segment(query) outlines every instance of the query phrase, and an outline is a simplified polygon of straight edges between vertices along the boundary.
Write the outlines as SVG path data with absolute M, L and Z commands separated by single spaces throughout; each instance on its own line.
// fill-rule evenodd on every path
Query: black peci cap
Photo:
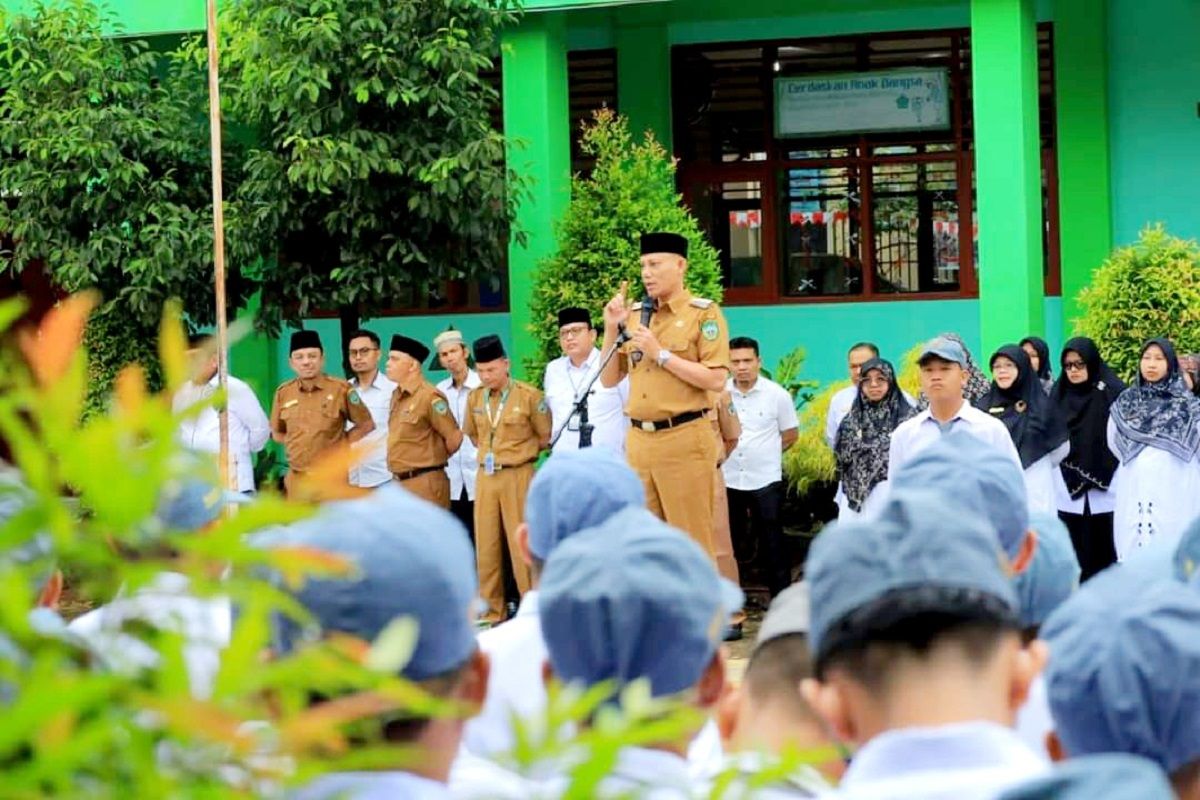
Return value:
M 392 336 L 390 344 L 390 351 L 395 351 L 407 354 L 419 362 L 423 362 L 425 358 L 429 356 L 430 349 L 417 340 L 398 334 Z
M 591 314 L 585 309 L 578 307 L 568 307 L 560 310 L 557 315 L 558 325 L 560 328 L 573 324 L 582 323 L 592 328 Z
M 319 335 L 316 331 L 308 330 L 300 330 L 293 333 L 291 337 L 289 354 L 301 349 L 316 348 L 323 352 L 323 346 Z
M 677 255 L 686 259 L 688 255 L 688 239 L 678 234 L 666 232 L 642 233 L 640 240 L 641 255 L 656 253 L 667 253 Z
M 476 340 L 473 344 L 473 352 L 476 364 L 485 363 L 505 358 L 506 354 L 502 343 L 499 337 L 495 335 L 487 335 Z

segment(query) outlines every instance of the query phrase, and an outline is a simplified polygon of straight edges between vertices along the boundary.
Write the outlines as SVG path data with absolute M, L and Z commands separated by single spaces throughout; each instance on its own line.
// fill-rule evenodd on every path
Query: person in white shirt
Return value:
M 1020 457 L 1006 426 L 990 415 L 972 406 L 964 397 L 967 375 L 967 361 L 964 349 L 956 341 L 943 337 L 930 340 L 919 357 L 922 392 L 930 404 L 928 408 L 898 426 L 892 434 L 889 452 L 888 476 L 890 480 L 910 460 L 943 435 L 953 430 L 962 430 L 1005 453 L 1023 471 Z
M 220 451 L 218 411 L 208 400 L 218 389 L 217 354 L 201 347 L 210 337 L 194 335 L 191 339 L 188 354 L 196 365 L 192 379 L 181 387 L 173 397 L 172 410 L 177 415 L 190 412 L 180 424 L 178 438 L 182 445 L 189 450 L 217 455 Z M 227 400 L 229 436 L 229 469 L 232 486 L 240 493 L 255 492 L 253 454 L 261 451 L 270 437 L 270 425 L 264 409 L 251 388 L 243 381 L 230 375 L 227 384 Z
M 391 481 L 392 475 L 387 462 L 388 429 L 390 406 L 396 384 L 380 371 L 381 341 L 377 334 L 367 330 L 357 330 L 350 335 L 347 347 L 350 367 L 354 374 L 350 381 L 376 424 L 374 430 L 353 445 L 354 449 L 364 451 L 364 457 L 349 469 L 349 483 L 353 486 L 372 489 Z
M 832 734 L 857 749 L 834 797 L 857 800 L 993 800 L 1007 789 L 1049 773 L 1049 760 L 1023 742 L 1011 727 L 1048 655 L 1044 643 L 1023 644 L 1019 626 L 1019 603 L 1008 574 L 1009 562 L 986 518 L 956 503 L 952 486 L 938 489 L 894 489 L 877 519 L 837 522 L 820 533 L 811 547 L 807 568 L 812 617 L 809 638 L 816 677 L 801 682 L 802 697 L 824 718 Z
M 785 491 L 782 475 L 782 454 L 797 440 L 799 423 L 792 397 L 784 388 L 760 374 L 762 364 L 757 341 L 747 337 L 736 337 L 730 341 L 732 376 L 728 386 L 743 430 L 737 445 L 721 467 L 726 485 L 732 537 L 736 547 L 757 552 L 759 566 L 767 572 L 768 589 L 773 597 L 791 584 L 791 560 L 785 544 L 781 515 Z
M 440 365 L 450 372 L 450 376 L 437 383 L 436 387 L 446 398 L 456 422 L 461 429 L 465 423 L 468 394 L 482 384 L 478 374 L 469 367 L 469 354 L 462 333 L 456 330 L 448 330 L 438 335 L 433 342 Z M 470 438 L 464 436 L 460 448 L 449 457 L 446 470 L 451 482 L 451 511 L 462 523 L 474 542 L 474 506 L 477 468 L 477 448 Z
M 545 397 L 552 414 L 554 452 L 577 449 L 580 445 L 580 417 L 575 408 L 583 393 L 599 370 L 601 355 L 596 346 L 597 333 L 588 311 L 578 307 L 567 307 L 558 312 L 560 342 L 564 355 L 547 364 L 543 381 Z M 592 445 L 609 449 L 623 456 L 628 425 L 624 410 L 628 398 L 629 384 L 627 376 L 614 387 L 604 387 L 598 380 L 593 384 L 588 397 L 588 421 L 592 428 Z
M 850 411 L 857 396 L 858 386 L 861 376 L 861 368 L 866 362 L 880 357 L 879 349 L 875 344 L 868 342 L 861 342 L 853 345 L 848 352 L 848 365 L 851 385 L 840 390 L 831 399 L 826 418 L 825 439 L 831 449 L 835 444 L 840 423 Z

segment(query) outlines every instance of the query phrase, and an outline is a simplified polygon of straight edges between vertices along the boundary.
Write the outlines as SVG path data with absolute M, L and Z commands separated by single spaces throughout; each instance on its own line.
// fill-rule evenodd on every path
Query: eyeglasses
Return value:
M 1081 371 L 1086 369 L 1086 363 L 1082 361 L 1067 361 L 1063 363 L 1063 369 L 1066 371 Z
M 372 347 L 366 347 L 368 348 L 354 349 L 350 349 L 348 352 L 350 357 L 364 357 L 369 356 L 372 352 L 376 352 L 378 348 Z
M 589 328 L 583 326 L 578 327 L 571 327 L 560 329 L 560 338 L 567 339 L 585 335 Z

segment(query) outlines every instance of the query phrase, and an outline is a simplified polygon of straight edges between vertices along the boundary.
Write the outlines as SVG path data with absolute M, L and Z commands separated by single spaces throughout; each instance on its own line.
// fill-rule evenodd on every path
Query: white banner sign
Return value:
M 948 72 L 944 69 L 922 69 L 915 68 L 873 72 L 834 74 L 809 77 L 784 77 L 776 79 L 776 135 L 782 138 L 844 133 L 931 130 L 944 130 L 950 128 Z

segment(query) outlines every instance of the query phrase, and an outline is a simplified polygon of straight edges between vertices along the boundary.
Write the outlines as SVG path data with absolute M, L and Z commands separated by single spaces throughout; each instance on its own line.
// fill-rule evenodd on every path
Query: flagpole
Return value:
M 228 341 L 222 167 L 222 135 L 219 86 L 219 63 L 216 0 L 206 0 L 208 71 L 214 239 L 214 273 L 215 313 L 217 333 L 218 372 L 219 388 L 225 399 L 219 411 L 219 464 L 222 486 L 227 489 L 232 487 L 233 476 L 229 468 L 228 369 Z

